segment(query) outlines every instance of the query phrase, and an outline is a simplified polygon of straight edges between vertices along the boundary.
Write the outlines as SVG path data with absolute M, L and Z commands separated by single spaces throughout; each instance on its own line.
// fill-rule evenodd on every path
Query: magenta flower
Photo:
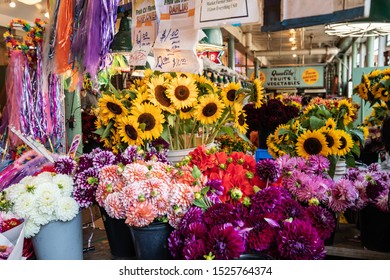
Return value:
M 223 260 L 227 260 L 237 258 L 245 251 L 245 245 L 244 241 L 242 237 L 236 229 L 230 224 L 224 224 L 222 225 L 218 225 L 211 228 L 206 238 L 206 251 L 211 253 L 215 255 L 216 259 Z
M 301 219 L 303 220 L 307 218 L 307 216 L 304 208 L 295 200 L 291 198 L 289 199 L 285 199 L 281 204 L 276 207 L 269 217 L 274 220 L 278 221 L 282 221 L 290 219 L 290 218 L 295 219 Z
M 194 206 L 187 211 L 187 212 L 182 219 L 180 223 L 180 227 L 179 227 L 182 231 L 186 231 L 188 227 L 191 223 L 194 223 L 203 222 L 203 216 L 202 218 L 203 213 L 202 209 L 198 207 Z
M 330 165 L 330 161 L 325 157 L 321 155 L 311 155 L 308 159 L 307 161 L 308 165 L 314 174 L 320 175 L 318 174 L 323 174 L 328 170 Z
M 207 255 L 207 253 L 205 245 L 204 240 L 200 239 L 198 239 L 194 241 L 189 243 L 186 243 L 185 247 L 183 249 L 183 253 L 184 259 L 189 260 L 204 260 L 204 255 Z
M 251 199 L 251 207 L 250 214 L 252 215 L 259 216 L 264 215 L 271 212 L 275 209 L 277 205 L 281 204 L 283 199 L 287 196 L 284 195 L 290 196 L 288 194 L 281 192 L 285 189 L 278 187 L 271 186 L 257 192 Z
M 271 226 L 266 222 L 263 219 L 258 225 L 258 226 L 252 229 L 249 233 L 247 237 L 247 242 L 249 249 L 254 250 L 259 252 L 267 250 L 269 250 L 273 245 L 276 241 L 276 235 L 278 231 L 278 228 L 275 228 Z
M 115 163 L 117 158 L 116 157 L 114 153 L 110 151 L 102 151 L 96 154 L 95 155 L 92 160 L 94 168 L 100 169 L 104 167 L 104 166 L 111 165 Z
M 311 206 L 306 209 L 306 212 L 309 218 L 310 222 L 316 229 L 320 237 L 321 238 L 325 240 L 326 239 L 330 237 L 335 229 L 336 224 L 336 220 L 333 214 L 325 208 L 320 206 Z
M 75 170 L 76 166 L 76 162 L 71 156 L 65 155 L 66 156 L 61 156 L 57 159 L 55 160 L 54 165 L 54 166 L 56 173 L 60 174 L 71 175 Z
M 287 259 L 304 260 L 313 260 L 322 259 L 325 257 L 324 242 L 318 235 L 316 228 L 312 227 L 310 223 L 300 220 L 295 220 L 291 222 L 285 222 L 283 228 L 276 237 L 278 251 L 279 251 L 281 258 Z
M 182 238 L 181 231 L 179 230 L 174 230 L 170 235 L 168 238 L 168 247 L 172 257 L 175 259 L 181 259 L 183 258 L 182 251 L 184 246 L 184 242 Z
M 219 225 L 227 223 L 229 223 L 233 225 L 236 225 L 239 221 L 235 212 L 234 206 L 232 204 L 222 203 L 218 203 L 210 207 L 204 212 L 203 217 L 205 223 L 210 227 L 215 225 Z
M 271 159 L 265 159 L 257 162 L 255 167 L 256 173 L 259 177 L 263 181 L 271 183 L 276 181 L 279 177 L 281 172 L 279 165 L 275 160 Z
M 339 212 L 344 211 L 350 207 L 354 206 L 356 201 L 358 198 L 358 193 L 357 191 L 350 180 L 345 179 L 341 179 L 337 182 L 336 182 L 334 186 L 331 190 L 331 195 L 329 199 L 329 207 L 335 212 Z

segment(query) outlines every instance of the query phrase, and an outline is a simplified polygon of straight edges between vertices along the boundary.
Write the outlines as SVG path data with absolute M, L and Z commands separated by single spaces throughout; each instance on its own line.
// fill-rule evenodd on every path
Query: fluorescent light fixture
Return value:
M 27 5 L 34 5 L 42 1 L 40 0 L 18 0 L 18 1 Z

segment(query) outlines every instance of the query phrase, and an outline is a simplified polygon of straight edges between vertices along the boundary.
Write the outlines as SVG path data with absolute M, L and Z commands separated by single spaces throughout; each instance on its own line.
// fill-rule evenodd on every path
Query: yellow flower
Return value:
M 185 120 L 186 120 L 190 119 L 194 117 L 194 107 L 186 107 L 188 108 L 184 108 L 180 109 L 180 119 Z
M 103 123 L 108 123 L 109 120 L 118 117 L 122 117 L 126 116 L 129 112 L 127 108 L 114 96 L 103 94 L 101 98 L 98 101 L 98 103 L 100 110 L 99 116 Z
M 246 115 L 241 104 L 237 103 L 235 103 L 233 108 L 233 112 L 235 120 L 233 126 L 234 127 L 237 129 L 240 134 L 245 134 L 248 128 L 248 124 L 246 122 Z
M 198 91 L 194 81 L 192 78 L 180 77 L 173 78 L 167 85 L 167 89 L 166 93 L 172 102 L 174 107 L 179 110 L 179 109 L 193 106 L 194 103 L 196 103 L 198 95 Z
M 263 103 L 262 101 L 264 97 L 264 90 L 263 83 L 261 80 L 257 79 L 255 79 L 253 83 L 254 83 L 254 92 L 253 101 L 256 109 L 261 107 Z
M 312 155 L 320 155 L 327 156 L 329 152 L 329 149 L 327 145 L 325 136 L 318 130 L 313 131 L 307 130 L 307 131 L 300 135 L 298 138 L 296 146 L 296 150 L 298 155 L 302 157 L 307 158 Z
M 148 103 L 150 102 L 149 100 L 149 96 L 148 92 L 144 91 L 146 92 L 141 93 L 139 92 L 134 100 L 131 101 L 132 105 Z
M 325 124 L 325 128 L 329 130 L 336 129 L 337 127 L 335 120 L 332 118 L 328 118 Z
M 293 101 L 292 100 L 291 105 L 297 107 L 300 111 L 302 108 L 302 104 L 299 103 L 295 101 Z
M 165 120 L 161 110 L 157 107 L 152 104 L 142 104 L 133 106 L 131 110 L 132 116 L 130 117 L 134 122 L 138 123 L 138 128 L 139 126 L 141 132 L 140 137 L 144 140 L 150 140 L 158 138 L 161 134 L 163 130 L 163 124 Z
M 288 141 L 289 139 L 289 138 L 288 134 L 283 133 L 282 135 L 281 131 L 284 130 L 289 130 L 289 125 L 287 124 L 281 124 L 275 129 L 274 136 L 275 142 L 278 144 L 284 143 Z
M 311 104 L 307 106 L 304 111 L 303 114 L 306 115 L 311 114 L 309 113 L 317 108 L 317 106 Z
M 211 124 L 216 123 L 221 116 L 224 108 L 225 106 L 216 94 L 209 94 L 209 95 L 205 95 L 199 98 L 199 104 L 196 105 L 194 114 L 197 120 L 201 122 L 203 124 Z
M 165 82 L 163 76 L 161 75 L 151 78 L 149 84 L 148 82 L 148 87 L 149 99 L 153 104 L 161 108 L 162 110 L 167 111 L 172 114 L 176 111 L 171 100 L 167 95 L 167 87 L 165 86 Z
M 344 123 L 344 125 L 347 125 L 353 121 L 353 118 L 351 118 L 355 115 L 353 106 L 352 105 L 350 101 L 344 99 L 339 101 L 337 109 L 338 108 L 341 112 L 343 109 L 344 113 L 343 117 Z
M 353 147 L 354 143 L 352 138 L 350 134 L 343 130 L 336 130 L 340 137 L 340 146 L 338 150 L 338 155 L 340 156 L 344 156 L 348 153 L 350 152 Z
M 337 155 L 340 147 L 341 146 L 340 137 L 339 133 L 334 129 L 329 129 L 325 127 L 324 126 L 321 130 L 321 131 L 325 136 L 327 145 L 329 149 L 328 154 L 329 155 Z
M 235 101 L 239 100 L 240 97 L 238 93 L 237 92 L 241 87 L 240 83 L 230 82 L 222 91 L 221 93 L 223 101 L 226 106 L 233 107 L 235 102 Z
M 118 133 L 122 139 L 123 141 L 129 145 L 135 145 L 140 146 L 144 143 L 141 137 L 142 132 L 139 128 L 139 124 L 135 120 L 130 117 L 125 117 L 120 120 L 117 124 L 118 129 Z

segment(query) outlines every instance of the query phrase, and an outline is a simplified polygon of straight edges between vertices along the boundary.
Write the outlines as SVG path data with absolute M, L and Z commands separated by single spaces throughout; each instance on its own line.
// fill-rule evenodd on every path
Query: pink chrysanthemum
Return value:
M 138 163 L 133 163 L 126 165 L 122 174 L 127 184 L 128 183 L 132 183 L 138 181 L 144 180 L 147 178 L 146 175 L 149 171 L 149 170 L 146 165 Z
M 296 170 L 290 176 L 284 180 L 283 181 L 283 186 L 290 191 L 290 193 L 294 195 L 295 196 L 301 187 L 304 183 L 310 179 L 309 175 L 306 174 L 300 171 Z
M 119 181 L 121 180 L 120 177 L 120 175 L 118 173 L 118 166 L 116 165 L 107 165 L 102 168 L 99 173 L 99 182 L 103 183 L 104 184 L 114 184 Z M 118 190 L 113 190 L 116 191 L 120 191 Z
M 351 181 L 346 179 L 340 179 L 338 182 L 337 181 L 331 191 L 331 195 L 329 201 L 329 205 L 332 210 L 336 212 L 339 212 L 344 211 L 350 207 L 352 207 L 357 199 L 358 199 L 358 193 L 356 189 L 354 187 Z
M 156 216 L 153 210 L 153 205 L 152 207 L 151 203 L 147 200 L 143 202 L 137 202 L 135 205 L 131 205 L 126 211 L 126 219 L 125 221 L 128 225 L 138 227 L 142 227 L 147 226 L 151 223 L 152 223 Z
M 172 189 L 171 192 L 172 197 L 171 198 L 171 204 L 174 205 L 178 205 L 182 207 L 182 208 L 189 209 L 194 199 L 194 193 L 192 187 L 188 185 L 180 183 L 175 183 L 177 184 L 174 184 Z
M 126 217 L 125 214 L 124 208 L 120 198 L 121 193 L 115 192 L 117 193 L 112 193 L 108 194 L 104 202 L 104 207 L 108 215 L 113 218 L 119 219 L 123 219 Z
M 148 198 L 148 187 L 143 181 L 139 182 L 136 182 L 131 184 L 127 184 L 121 191 L 122 195 L 123 204 L 125 208 L 126 209 L 137 204 L 140 200 L 147 200 Z

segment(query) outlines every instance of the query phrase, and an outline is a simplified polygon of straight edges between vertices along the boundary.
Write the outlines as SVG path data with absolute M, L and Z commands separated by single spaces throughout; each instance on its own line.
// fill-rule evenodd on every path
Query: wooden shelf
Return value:
M 360 236 L 360 232 L 357 228 L 355 224 L 340 224 L 336 231 L 334 244 L 331 246 L 325 246 L 326 254 L 328 258 L 336 257 L 340 259 L 350 259 L 373 260 L 390 260 L 390 252 L 386 253 L 382 252 L 369 250 L 363 247 L 361 243 Z

